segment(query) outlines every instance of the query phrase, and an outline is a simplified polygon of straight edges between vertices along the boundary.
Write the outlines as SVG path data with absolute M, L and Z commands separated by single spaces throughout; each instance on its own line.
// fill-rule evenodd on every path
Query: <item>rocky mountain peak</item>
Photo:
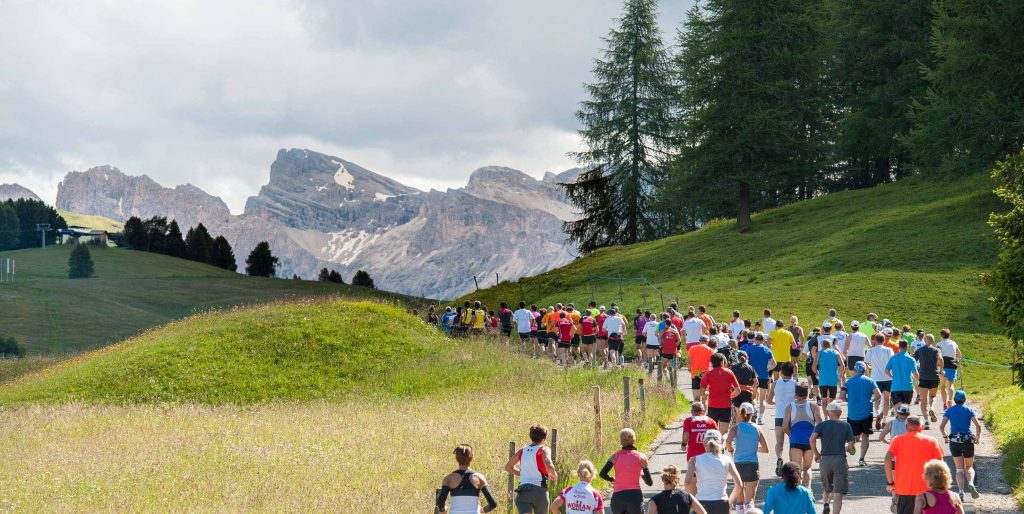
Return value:
M 0 201 L 23 199 L 41 201 L 40 197 L 30 190 L 18 184 L 0 184 Z

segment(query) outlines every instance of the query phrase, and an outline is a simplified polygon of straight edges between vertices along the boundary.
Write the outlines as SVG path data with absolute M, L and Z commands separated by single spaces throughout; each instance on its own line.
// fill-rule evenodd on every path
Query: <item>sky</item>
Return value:
M 190 182 L 224 199 L 236 214 L 268 179 L 270 166 L 279 148 L 304 148 L 335 155 L 419 189 L 461 187 L 474 169 L 488 165 L 507 165 L 538 177 L 575 166 L 566 154 L 579 148 L 574 114 L 605 36 L 622 9 L 621 0 L 221 0 L 214 1 L 0 0 L 0 183 L 20 183 L 52 202 L 63 174 L 108 163 L 131 175 L 146 174 L 167 187 Z M 661 0 L 661 21 L 666 42 L 672 42 L 691 0 Z

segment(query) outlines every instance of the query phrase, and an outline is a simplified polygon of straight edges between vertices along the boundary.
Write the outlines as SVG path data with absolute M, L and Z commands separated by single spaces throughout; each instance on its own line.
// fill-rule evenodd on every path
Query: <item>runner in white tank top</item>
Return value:
M 774 401 L 775 407 L 774 432 L 775 436 L 776 474 L 781 473 L 781 467 L 784 461 L 783 453 L 785 444 L 786 433 L 783 424 L 787 407 L 795 400 L 795 391 L 798 380 L 792 374 L 794 368 L 792 363 L 783 363 L 783 372 L 779 379 L 773 382 L 769 396 L 769 400 Z M 792 373 L 789 377 L 784 374 L 788 372 Z
M 542 449 L 545 447 L 541 444 L 532 444 L 524 447 L 520 451 L 520 484 L 528 484 L 540 487 L 546 487 L 547 474 L 548 474 L 546 467 L 543 461 Z

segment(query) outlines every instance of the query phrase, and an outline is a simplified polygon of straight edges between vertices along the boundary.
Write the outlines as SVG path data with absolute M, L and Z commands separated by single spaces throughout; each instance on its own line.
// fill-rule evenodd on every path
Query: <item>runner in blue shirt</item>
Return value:
M 763 424 L 763 416 L 769 388 L 770 370 L 774 369 L 776 365 L 771 349 L 764 345 L 765 339 L 765 335 L 758 331 L 754 336 L 754 344 L 747 344 L 740 349 L 748 354 L 748 364 L 753 367 L 758 379 L 758 388 L 755 395 L 757 400 L 759 413 L 758 418 L 758 424 Z
M 837 391 L 839 384 L 839 377 L 845 374 L 845 361 L 842 355 L 832 345 L 833 341 L 828 339 L 819 339 L 820 349 L 816 360 L 813 365 L 813 369 L 818 378 L 821 405 L 826 406 L 837 398 Z
M 865 456 L 869 446 L 873 418 L 882 398 L 881 392 L 876 382 L 865 374 L 867 366 L 862 362 L 856 362 L 853 366 L 854 375 L 846 380 L 839 395 L 839 401 L 846 401 L 848 405 L 848 422 L 853 430 L 854 437 L 859 437 L 861 441 L 860 450 L 859 466 L 866 466 Z
M 975 500 L 979 497 L 979 493 L 974 484 L 975 472 L 973 468 L 973 464 L 975 453 L 975 445 L 978 441 L 981 431 L 981 425 L 974 411 L 964 405 L 967 399 L 966 391 L 956 391 L 953 398 L 955 405 L 946 410 L 939 428 L 947 442 L 956 467 L 956 480 L 962 500 L 964 495 L 964 482 L 966 477 L 968 489 Z M 946 435 L 945 426 L 950 424 L 950 432 Z
M 901 339 L 899 343 L 900 352 L 890 358 L 885 368 L 887 375 L 893 378 L 891 389 L 891 401 L 894 408 L 902 404 L 910 405 L 913 400 L 914 381 L 918 376 L 918 362 L 907 353 L 908 344 L 906 340 Z M 928 420 L 925 420 L 925 429 L 929 428 Z

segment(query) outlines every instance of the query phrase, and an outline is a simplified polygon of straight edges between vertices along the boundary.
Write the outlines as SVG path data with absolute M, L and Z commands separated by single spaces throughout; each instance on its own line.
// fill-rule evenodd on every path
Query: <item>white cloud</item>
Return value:
M 225 199 L 236 213 L 267 179 L 270 164 L 278 148 L 303 147 L 334 154 L 422 189 L 459 187 L 474 168 L 490 164 L 509 165 L 537 175 L 574 165 L 564 154 L 576 148 L 574 112 L 602 37 L 621 8 L 620 0 L 433 0 L 378 0 L 322 1 L 246 0 L 154 2 L 15 0 L 0 4 L 0 181 L 20 182 L 50 201 L 64 172 L 109 163 L 131 174 L 147 174 L 167 186 L 189 181 Z M 665 3 L 663 16 L 670 41 L 685 6 Z

